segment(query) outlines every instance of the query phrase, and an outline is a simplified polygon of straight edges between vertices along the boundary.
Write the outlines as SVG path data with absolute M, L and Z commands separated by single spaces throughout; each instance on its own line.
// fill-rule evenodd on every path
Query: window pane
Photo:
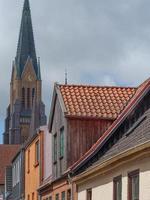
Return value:
M 25 106 L 25 88 L 22 88 L 22 105 L 24 109 Z
M 138 176 L 134 176 L 132 179 L 132 199 L 134 200 L 138 200 L 139 198 L 139 177 Z
M 88 189 L 87 192 L 87 200 L 92 200 L 92 189 Z
M 67 200 L 71 200 L 71 191 L 70 188 L 67 192 Z
M 54 161 L 57 161 L 57 135 L 55 135 L 54 138 Z
M 64 128 L 65 127 L 61 128 L 60 133 L 60 156 L 63 157 L 64 155 Z
M 40 155 L 39 148 L 39 141 L 37 141 L 36 144 L 36 157 L 35 160 L 37 164 L 39 161 L 39 153 Z
M 29 173 L 30 169 L 30 150 L 28 150 L 28 169 L 27 169 Z
M 118 178 L 117 176 L 114 180 L 114 200 L 121 200 L 122 198 L 122 179 L 120 175 Z
M 129 200 L 139 200 L 139 170 L 137 170 L 128 174 L 130 175 L 128 176 L 129 180 Z
M 65 200 L 65 192 L 62 192 L 61 200 Z
M 30 108 L 30 88 L 27 88 L 27 107 Z
M 59 200 L 59 194 L 56 194 L 56 200 Z

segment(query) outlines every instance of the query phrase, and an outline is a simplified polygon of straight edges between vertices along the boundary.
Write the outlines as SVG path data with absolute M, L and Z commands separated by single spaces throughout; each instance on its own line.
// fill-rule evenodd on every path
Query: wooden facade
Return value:
M 61 106 L 60 98 L 57 96 L 55 100 L 52 128 L 50 130 L 52 137 L 53 151 L 54 149 L 54 138 L 58 139 L 57 140 L 57 150 L 58 148 L 57 156 L 57 160 L 54 160 L 54 151 L 53 154 L 53 171 L 54 179 L 58 178 L 73 164 L 91 148 L 91 147 L 107 129 L 113 122 L 113 120 L 100 119 L 94 118 L 76 118 L 66 117 Z M 63 157 L 59 157 L 60 151 L 60 131 L 63 127 L 64 129 L 64 150 L 65 152 Z
M 82 156 L 88 151 L 91 147 L 103 134 L 112 123 L 113 122 L 112 120 L 92 119 L 80 119 L 76 118 L 73 119 L 67 118 L 67 162 L 67 167 L 71 166 L 72 165 Z

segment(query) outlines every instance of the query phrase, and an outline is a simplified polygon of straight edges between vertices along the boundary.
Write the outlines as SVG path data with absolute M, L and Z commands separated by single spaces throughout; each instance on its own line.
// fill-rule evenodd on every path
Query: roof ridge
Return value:
M 92 87 L 107 88 L 115 88 L 130 89 L 137 89 L 138 87 L 124 86 L 115 86 L 101 85 L 97 85 L 83 84 L 59 84 L 57 83 L 58 86 L 73 87 Z

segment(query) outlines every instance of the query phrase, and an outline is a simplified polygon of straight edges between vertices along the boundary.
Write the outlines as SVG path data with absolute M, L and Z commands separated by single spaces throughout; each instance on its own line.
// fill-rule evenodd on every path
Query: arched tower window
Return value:
M 32 91 L 32 105 L 33 107 L 35 93 L 35 88 L 33 88 Z
M 23 86 L 22 91 L 22 105 L 24 109 L 25 107 L 25 88 Z
M 30 108 L 30 88 L 27 88 L 27 108 Z

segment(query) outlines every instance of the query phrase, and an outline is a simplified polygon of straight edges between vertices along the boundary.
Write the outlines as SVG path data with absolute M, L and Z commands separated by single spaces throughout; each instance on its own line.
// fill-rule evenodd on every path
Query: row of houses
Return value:
M 38 199 L 45 200 L 140 200 L 150 200 L 150 96 L 150 78 L 137 88 L 129 87 L 107 87 L 84 85 L 63 85 L 55 84 L 54 87 L 48 126 L 40 127 L 34 135 L 29 138 L 27 142 L 20 147 L 10 164 L 6 169 L 5 180 L 5 199 L 17 200 L 21 199 L 30 200 L 34 200 Z

